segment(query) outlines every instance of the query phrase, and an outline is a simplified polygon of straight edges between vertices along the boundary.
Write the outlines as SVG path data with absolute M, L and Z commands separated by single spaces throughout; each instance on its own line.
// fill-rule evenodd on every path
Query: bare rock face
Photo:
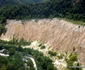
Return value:
M 30 40 L 32 41 L 37 40 L 43 42 L 49 43 L 54 49 L 52 50 L 55 50 L 59 52 L 65 52 L 67 51 L 72 52 L 74 46 L 77 49 L 74 51 L 78 52 L 79 56 L 79 60 L 80 58 L 79 62 L 81 62 L 84 66 L 85 62 L 85 55 L 84 57 L 85 51 L 85 27 L 79 25 L 75 25 L 69 22 L 62 20 L 60 20 L 55 18 L 53 19 L 47 19 L 33 20 L 35 19 L 28 21 L 7 20 L 7 26 L 6 24 L 7 31 L 5 35 L 2 35 L 2 38 L 10 38 L 12 39 L 13 37 L 20 38 L 24 38 L 26 40 Z

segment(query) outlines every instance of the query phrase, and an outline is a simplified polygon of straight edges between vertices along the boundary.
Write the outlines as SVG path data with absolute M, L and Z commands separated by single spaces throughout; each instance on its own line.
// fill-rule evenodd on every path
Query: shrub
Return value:
M 42 45 L 42 43 L 40 43 L 39 46 L 40 48 Z
M 31 59 L 29 59 L 27 63 L 28 66 L 33 67 L 33 63 Z
M 42 47 L 41 45 L 41 49 L 44 49 L 45 48 L 44 44 Z
M 0 67 L 4 65 L 7 65 L 7 59 L 4 57 L 0 56 Z
M 53 64 L 49 65 L 48 64 L 47 70 L 57 70 L 57 68 L 55 68 Z
M 64 55 L 62 54 L 61 54 L 57 56 L 59 59 L 62 59 Z
M 75 53 L 71 54 L 70 59 L 70 61 L 77 61 L 77 54 L 73 54 Z
M 3 32 L 5 35 L 6 30 L 5 26 L 0 24 L 0 36 Z
M 77 48 L 73 47 L 73 51 L 77 50 L 75 49 Z
M 50 54 L 50 56 L 56 56 L 56 52 L 49 51 L 48 54 Z
M 9 53 L 10 56 L 14 55 L 16 51 L 15 50 L 14 48 L 10 48 Z
M 46 46 L 41 43 L 40 42 L 39 47 L 42 49 L 44 49 Z

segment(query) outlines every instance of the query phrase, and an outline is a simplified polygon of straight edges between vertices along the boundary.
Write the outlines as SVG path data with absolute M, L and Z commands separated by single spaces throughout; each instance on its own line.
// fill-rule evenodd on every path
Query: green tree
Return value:
M 57 70 L 57 68 L 55 68 L 53 64 L 52 65 L 48 65 L 47 70 Z
M 77 56 L 78 58 L 77 54 L 73 54 L 75 53 L 71 54 L 70 59 L 70 61 L 77 61 Z
M 16 70 L 16 65 L 12 64 L 13 63 L 8 63 L 7 68 L 7 70 Z
M 4 65 L 2 66 L 1 66 L 0 70 L 6 70 L 6 66 Z
M 28 66 L 33 67 L 33 63 L 31 59 L 29 59 L 27 63 Z
M 7 65 L 8 62 L 6 58 L 1 56 L 0 57 L 0 67 L 4 65 Z
M 49 51 L 48 54 L 50 54 L 50 56 L 56 56 L 56 52 Z
M 10 48 L 9 53 L 10 56 L 14 55 L 16 51 L 14 48 Z

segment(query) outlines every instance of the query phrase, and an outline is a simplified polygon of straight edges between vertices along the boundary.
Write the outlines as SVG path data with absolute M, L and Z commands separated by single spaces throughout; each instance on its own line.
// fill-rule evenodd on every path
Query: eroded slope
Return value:
M 5 38 L 3 39 L 9 38 L 7 39 L 11 38 L 10 39 L 14 37 L 19 38 L 24 38 L 25 40 L 29 40 L 33 41 L 36 40 L 44 42 L 49 44 L 55 49 L 52 49 L 60 52 L 64 52 L 67 51 L 72 52 L 74 46 L 76 48 L 76 52 L 78 52 L 79 56 L 79 60 L 80 58 L 79 62 L 81 62 L 84 66 L 85 62 L 85 56 L 84 58 L 85 51 L 85 27 L 79 25 L 75 25 L 69 22 L 62 20 L 60 20 L 55 18 L 53 19 L 45 19 L 37 20 L 23 21 L 11 20 L 7 20 L 7 24 L 6 26 L 7 30 L 6 34 L 1 36 L 1 38 Z

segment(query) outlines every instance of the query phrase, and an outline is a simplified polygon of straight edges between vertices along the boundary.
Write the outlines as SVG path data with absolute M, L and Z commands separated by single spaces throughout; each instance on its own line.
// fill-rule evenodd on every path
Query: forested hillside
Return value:
M 51 0 L 53 1 L 50 0 L 50 1 L 42 3 L 31 4 L 25 5 L 26 4 L 23 5 L 19 4 L 21 5 L 16 4 L 18 5 L 12 5 L 12 4 L 5 6 L 4 5 L 1 7 L 0 8 L 0 20 L 6 21 L 3 19 L 19 19 L 23 18 L 21 19 L 28 18 L 46 18 L 61 17 L 65 17 L 76 20 L 85 20 L 85 3 L 84 5 L 85 1 L 83 0 L 76 1 L 72 0 Z M 19 3 L 17 1 L 19 0 L 10 0 L 10 4 L 11 2 L 14 3 L 12 2 L 16 3 L 14 2 Z M 6 2 L 2 1 L 0 2 L 4 3 Z M 26 1 L 21 0 L 24 2 Z
M 0 0 L 0 5 L 13 4 L 25 4 L 32 3 L 36 3 L 45 1 L 47 0 Z
M 7 19 L 25 19 L 40 18 L 38 19 L 43 18 L 51 18 L 58 17 L 71 19 L 76 20 L 80 20 L 85 21 L 85 0 L 50 0 L 46 2 L 37 3 L 25 4 L 15 4 L 18 3 L 25 3 L 23 2 L 29 3 L 25 1 L 32 1 L 32 0 L 27 0 L 23 1 L 25 0 L 0 0 L 1 1 L 0 4 L 1 5 L 2 3 L 2 6 L 0 8 L 0 23 L 4 23 L 6 20 Z M 40 0 L 35 0 L 33 1 L 42 1 Z M 0 29 L 0 32 L 4 31 L 3 30 L 1 31 Z

